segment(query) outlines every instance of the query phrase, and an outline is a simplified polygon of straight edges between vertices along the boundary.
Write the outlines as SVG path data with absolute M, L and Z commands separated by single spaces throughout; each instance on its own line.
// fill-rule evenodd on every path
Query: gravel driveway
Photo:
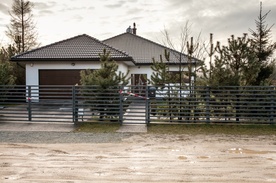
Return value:
M 29 131 L 0 131 L 0 143 L 40 143 L 44 144 L 69 143 L 110 143 L 121 142 L 123 138 L 126 138 L 131 136 L 131 134 L 123 133 L 99 133 L 95 134 L 91 133 L 83 133 L 77 132 L 79 133 L 69 132 L 57 132 Z
M 228 183 L 232 182 L 253 183 L 266 183 L 276 182 L 276 136 L 245 136 L 223 135 L 174 135 L 139 133 L 90 133 L 30 131 L 0 131 L 0 182 L 7 183 L 15 182 L 26 183 L 46 183 L 50 182 L 61 183 L 65 182 L 76 183 L 96 182 L 107 183 L 152 183 L 195 182 L 199 183 L 206 182 Z

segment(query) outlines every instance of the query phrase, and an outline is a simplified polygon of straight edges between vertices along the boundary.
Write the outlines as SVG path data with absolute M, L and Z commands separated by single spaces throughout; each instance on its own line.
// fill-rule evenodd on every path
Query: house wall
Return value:
M 42 62 L 31 62 L 26 64 L 26 85 L 39 85 L 39 70 L 43 70 L 47 69 L 51 70 L 58 69 L 69 69 L 67 70 L 74 69 L 97 69 L 101 68 L 100 63 L 82 62 L 60 62 L 56 63 Z M 147 78 L 149 79 L 153 72 L 149 65 L 145 66 L 132 66 L 128 67 L 124 62 L 118 62 L 119 67 L 118 70 L 124 73 L 127 73 L 129 69 L 129 76 L 131 76 L 131 74 L 147 74 Z M 178 71 L 180 67 L 176 66 L 170 66 L 170 71 Z M 184 70 L 188 70 L 186 66 Z
M 39 70 L 67 70 L 65 69 L 72 70 L 77 70 L 94 69 L 98 69 L 101 67 L 100 63 L 82 62 L 58 62 L 54 63 L 44 62 L 29 62 L 27 63 L 26 64 L 26 85 L 32 85 L 38 86 L 39 84 Z M 32 101 L 35 102 L 39 101 L 39 91 L 38 93 L 39 87 L 35 88 L 32 86 L 33 90 L 32 91 Z M 120 63 L 118 62 L 119 67 L 118 70 L 124 73 L 128 72 L 128 68 L 126 64 L 122 62 Z M 26 93 L 28 93 L 28 89 L 26 89 Z
M 56 63 L 42 62 L 33 62 L 31 63 L 27 63 L 26 66 L 26 85 L 39 85 L 39 70 L 51 70 L 66 69 L 70 70 L 70 69 L 74 70 L 78 69 L 82 70 L 89 69 L 98 69 L 101 67 L 100 63 L 82 62 L 60 62 Z M 128 68 L 123 62 L 119 63 L 118 61 L 119 68 L 118 70 L 125 73 L 128 71 Z
M 147 79 L 150 79 L 150 77 L 153 73 L 153 70 L 152 70 L 150 65 L 146 66 L 141 66 L 137 67 L 139 66 L 130 67 L 129 70 L 130 70 L 129 77 L 132 74 L 147 74 Z M 179 71 L 179 66 L 170 66 L 169 70 L 172 71 Z M 188 71 L 188 68 L 186 67 L 185 66 L 184 71 Z

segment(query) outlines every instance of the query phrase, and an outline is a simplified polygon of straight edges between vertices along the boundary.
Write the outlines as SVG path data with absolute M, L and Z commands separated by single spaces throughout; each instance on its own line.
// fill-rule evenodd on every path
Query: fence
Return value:
M 276 110 L 276 103 L 275 99 L 276 93 L 275 87 L 193 87 L 190 91 L 187 87 L 171 86 L 160 87 L 146 86 L 130 86 L 124 87 L 120 86 L 107 89 L 102 89 L 96 86 L 0 86 L 0 121 L 6 121 L 63 122 L 76 123 L 84 121 L 99 122 L 136 123 L 220 123 L 248 123 L 275 124 Z

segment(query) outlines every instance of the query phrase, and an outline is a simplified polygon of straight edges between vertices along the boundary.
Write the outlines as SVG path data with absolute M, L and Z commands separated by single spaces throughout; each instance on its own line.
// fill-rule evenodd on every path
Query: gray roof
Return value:
M 116 61 L 129 61 L 134 62 L 132 57 L 124 52 L 110 46 L 90 36 L 83 34 L 64 40 L 45 46 L 29 51 L 23 53 L 15 56 L 11 58 L 11 61 L 70 61 L 74 60 L 83 61 L 99 61 L 100 59 L 99 54 L 102 54 L 104 49 L 110 52 L 110 57 Z
M 163 59 L 163 61 L 165 61 L 164 52 L 165 49 L 170 52 L 170 59 L 169 64 L 179 64 L 183 64 L 188 63 L 188 56 L 175 50 L 169 48 L 162 45 L 149 40 L 134 34 L 126 32 L 126 33 L 121 34 L 111 38 L 104 40 L 103 42 L 113 46 L 114 47 L 118 48 L 118 49 L 126 51 L 127 54 L 132 56 L 136 64 L 143 65 L 153 63 L 152 58 L 155 58 L 156 62 L 160 60 L 160 55 L 162 55 Z M 181 63 L 180 62 L 180 57 L 181 59 Z

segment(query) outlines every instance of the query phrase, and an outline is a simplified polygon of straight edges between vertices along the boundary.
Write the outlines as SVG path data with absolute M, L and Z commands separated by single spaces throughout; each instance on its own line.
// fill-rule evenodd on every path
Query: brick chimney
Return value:
M 136 30 L 137 32 L 135 21 L 133 24 L 133 30 L 132 32 L 135 36 L 136 34 Z

